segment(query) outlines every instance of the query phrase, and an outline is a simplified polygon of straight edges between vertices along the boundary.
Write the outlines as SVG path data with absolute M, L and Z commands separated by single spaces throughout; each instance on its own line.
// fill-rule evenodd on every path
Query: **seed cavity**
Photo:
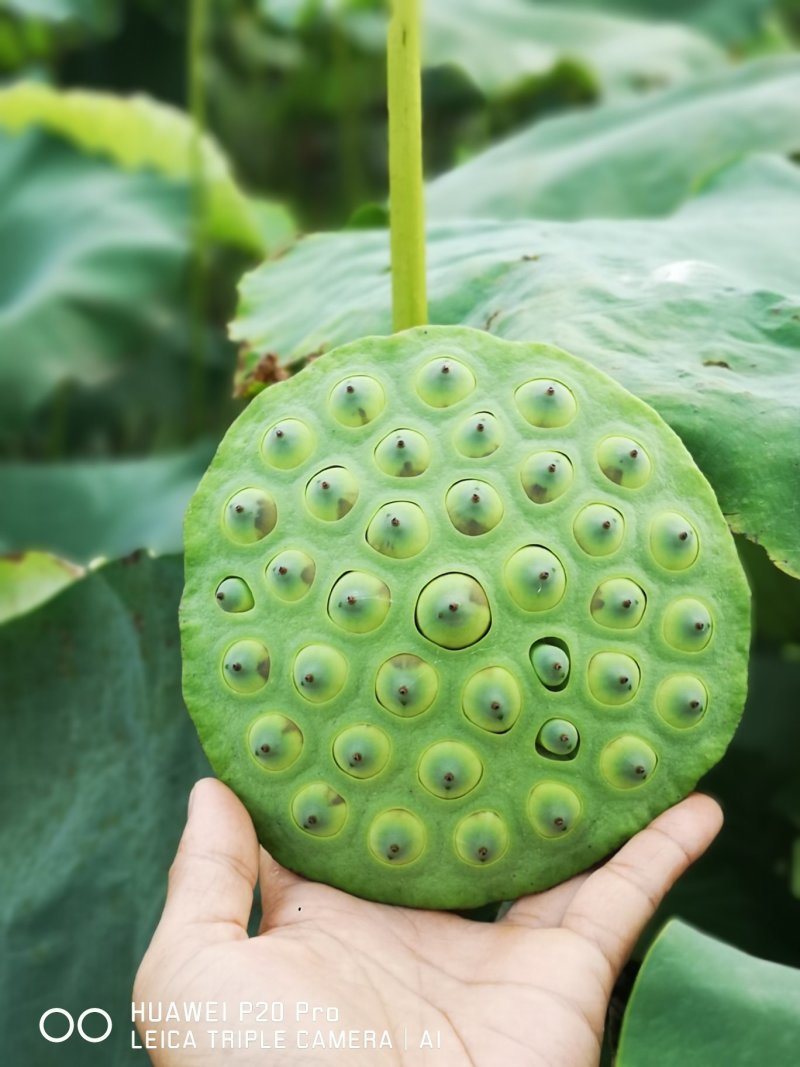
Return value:
M 240 694 L 254 693 L 262 689 L 268 681 L 270 672 L 270 658 L 268 650 L 260 641 L 253 639 L 241 639 L 230 645 L 223 656 L 222 671 L 224 679 L 229 688 Z
M 455 430 L 453 437 L 453 445 L 458 452 L 465 457 L 478 459 L 490 456 L 500 447 L 503 439 L 501 425 L 497 418 L 490 412 L 478 412 L 464 419 Z
M 387 765 L 391 752 L 391 743 L 386 733 L 375 725 L 364 723 L 349 727 L 338 734 L 333 744 L 333 757 L 339 768 L 352 777 L 360 779 L 369 779 L 379 774 Z
M 341 466 L 333 466 L 319 472 L 306 484 L 305 497 L 306 505 L 311 515 L 325 522 L 332 522 L 342 519 L 351 511 L 357 500 L 359 493 L 357 481 L 350 471 Z
M 358 634 L 369 633 L 379 628 L 386 618 L 391 604 L 391 595 L 388 586 L 376 576 L 362 571 L 350 571 L 341 576 L 333 586 L 328 601 L 328 614 L 332 621 L 348 632 Z
M 296 793 L 291 803 L 291 814 L 296 825 L 308 834 L 318 837 L 333 837 L 342 830 L 347 820 L 348 808 L 346 800 L 325 782 L 315 782 L 305 786 Z
M 468 536 L 478 536 L 487 533 L 496 527 L 502 519 L 504 510 L 501 498 L 495 489 L 486 482 L 474 480 L 465 480 L 456 483 L 448 490 L 445 501 L 447 513 L 454 527 L 460 532 Z
M 613 629 L 631 629 L 639 625 L 644 615 L 647 602 L 646 595 L 638 584 L 627 578 L 610 578 L 599 584 L 591 598 L 590 611 L 593 619 L 602 626 Z
M 712 635 L 712 616 L 707 606 L 698 599 L 687 597 L 675 600 L 666 608 L 663 621 L 663 635 L 668 644 L 679 651 L 690 652 L 701 652 L 708 644 Z
M 430 528 L 424 513 L 418 505 L 409 501 L 395 501 L 381 507 L 371 520 L 367 529 L 366 540 L 374 550 L 385 556 L 396 559 L 407 559 L 417 555 L 427 547 L 430 539 Z
M 258 765 L 267 771 L 276 772 L 285 770 L 295 764 L 303 749 L 304 738 L 299 726 L 291 719 L 285 715 L 273 712 L 262 716 L 254 721 L 248 734 L 248 749 Z
M 518 606 L 529 612 L 540 612 L 552 608 L 562 600 L 566 590 L 566 577 L 564 569 L 560 561 L 550 550 L 540 545 L 528 545 L 516 551 L 507 562 L 504 569 L 504 580 L 506 587 L 512 598 Z
M 415 614 L 416 626 L 423 636 L 440 647 L 453 650 L 469 647 L 484 637 L 491 625 L 491 611 L 486 593 L 476 579 L 463 573 L 448 573 L 435 578 L 425 586 L 418 598 Z
M 423 366 L 416 377 L 416 392 L 423 401 L 434 408 L 447 408 L 461 401 L 475 389 L 476 381 L 473 373 L 463 362 L 448 356 L 433 359 Z
M 525 461 L 520 470 L 521 483 L 526 494 L 531 501 L 538 504 L 550 503 L 562 496 L 570 487 L 574 480 L 574 469 L 571 460 L 563 453 L 551 451 L 540 451 L 534 453 Z
M 421 476 L 428 468 L 431 461 L 431 451 L 427 440 L 423 434 L 411 429 L 401 428 L 387 435 L 376 447 L 374 454 L 375 463 L 382 472 L 392 477 L 411 478 Z
M 523 418 L 534 427 L 553 428 L 566 426 L 573 421 L 577 413 L 577 402 L 571 390 L 561 382 L 545 379 L 534 379 L 518 387 L 515 393 L 515 401 L 518 409 Z
M 275 556 L 266 567 L 265 579 L 268 590 L 281 600 L 291 603 L 301 600 L 309 591 L 315 579 L 316 567 L 313 559 L 305 551 L 294 549 L 287 549 Z
M 546 781 L 535 785 L 529 795 L 527 805 L 527 814 L 534 831 L 545 839 L 555 839 L 564 837 L 572 831 L 581 818 L 582 806 L 577 793 L 568 786 L 558 782 Z
M 692 566 L 699 555 L 699 541 L 696 529 L 686 518 L 676 512 L 664 512 L 654 518 L 651 524 L 649 542 L 651 553 L 658 564 L 665 569 L 671 571 L 682 571 Z
M 369 849 L 375 859 L 382 863 L 397 867 L 406 866 L 414 862 L 423 854 L 426 844 L 426 830 L 421 820 L 409 810 L 401 808 L 394 808 L 383 812 L 374 818 L 369 828 L 367 841 Z
M 510 843 L 510 836 L 508 828 L 502 817 L 494 811 L 479 811 L 469 815 L 460 821 L 455 830 L 454 839 L 455 850 L 460 859 L 466 863 L 477 867 L 490 865 L 501 859 L 507 853 Z
M 307 700 L 313 703 L 323 703 L 334 699 L 342 690 L 347 679 L 348 667 L 345 657 L 333 647 L 323 644 L 313 644 L 302 648 L 295 658 L 293 669 L 293 679 L 298 692 Z
M 378 702 L 387 710 L 400 717 L 411 718 L 423 713 L 431 706 L 439 691 L 439 678 L 435 668 L 414 654 L 399 654 L 385 661 L 377 672 L 375 689 Z
M 604 475 L 613 483 L 627 489 L 641 488 L 650 480 L 652 468 L 649 456 L 640 444 L 629 438 L 621 436 L 611 436 L 600 442 L 596 452 L 597 461 Z
M 215 600 L 223 611 L 231 613 L 242 613 L 251 610 L 254 606 L 254 599 L 250 587 L 242 578 L 231 576 L 224 579 L 217 587 L 215 593 Z
M 627 703 L 634 698 L 639 688 L 641 675 L 637 662 L 627 654 L 609 651 L 595 654 L 591 659 L 588 666 L 588 683 L 591 693 L 599 703 L 611 706 L 617 706 Z
M 548 758 L 560 760 L 574 759 L 577 754 L 580 740 L 578 730 L 573 723 L 565 719 L 553 718 L 544 723 L 538 734 L 536 742 L 537 751 L 542 755 Z
M 600 757 L 600 770 L 604 778 L 613 788 L 627 790 L 639 787 L 652 778 L 658 762 L 656 753 L 648 743 L 639 737 L 628 735 L 623 735 L 610 742 L 603 750 Z
M 441 741 L 433 744 L 422 754 L 418 767 L 418 778 L 423 787 L 436 797 L 452 800 L 465 796 L 477 786 L 483 774 L 483 764 L 475 751 L 463 742 L 455 741 Z
M 544 638 L 536 642 L 530 649 L 530 661 L 539 680 L 546 688 L 555 691 L 563 689 L 568 682 L 570 671 L 570 660 L 568 648 L 564 642 L 556 638 Z
M 380 415 L 385 406 L 385 392 L 381 383 L 371 376 L 363 375 L 355 375 L 341 381 L 331 390 L 328 405 L 332 415 L 341 425 L 352 428 L 362 427 L 370 423 Z
M 482 729 L 494 733 L 505 733 L 513 727 L 519 717 L 522 706 L 522 694 L 518 682 L 507 668 L 496 666 L 489 666 L 473 674 L 466 684 L 462 694 L 462 710 L 467 719 Z
M 223 525 L 230 540 L 239 544 L 251 544 L 259 541 L 271 533 L 277 523 L 277 508 L 274 498 L 265 490 L 254 488 L 246 488 L 236 493 L 228 500 L 223 512 Z
M 704 683 L 694 675 L 684 673 L 669 676 L 661 682 L 656 694 L 656 708 L 662 719 L 670 725 L 678 729 L 688 729 L 698 724 L 706 713 L 708 702 L 708 694 Z
M 288 418 L 276 423 L 267 430 L 262 439 L 261 454 L 264 461 L 270 466 L 279 470 L 290 470 L 297 467 L 310 457 L 315 447 L 314 435 L 305 422 L 295 418 Z
M 618 549 L 623 541 L 625 530 L 624 518 L 618 510 L 606 504 L 593 503 L 587 505 L 578 512 L 573 524 L 573 532 L 576 540 L 581 549 L 590 556 L 599 557 L 610 555 Z

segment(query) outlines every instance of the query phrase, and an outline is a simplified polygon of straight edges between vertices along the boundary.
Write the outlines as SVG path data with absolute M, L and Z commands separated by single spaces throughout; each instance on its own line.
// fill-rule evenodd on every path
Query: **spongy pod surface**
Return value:
M 465 327 L 428 327 L 342 346 L 256 397 L 230 428 L 190 505 L 185 527 L 186 579 L 181 615 L 185 699 L 214 770 L 245 802 L 264 846 L 286 867 L 368 898 L 418 907 L 467 908 L 544 889 L 595 863 L 688 792 L 727 749 L 745 702 L 750 625 L 749 591 L 730 534 L 712 491 L 677 436 L 652 409 L 594 368 L 551 346 L 507 342 Z

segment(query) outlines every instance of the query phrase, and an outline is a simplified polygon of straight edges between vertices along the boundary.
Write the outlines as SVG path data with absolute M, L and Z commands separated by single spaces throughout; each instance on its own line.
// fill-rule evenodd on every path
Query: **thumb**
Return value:
M 161 924 L 172 928 L 203 925 L 227 928 L 227 936 L 234 939 L 246 937 L 254 890 L 258 875 L 259 853 L 257 838 L 249 815 L 234 793 L 216 779 L 206 778 L 197 782 L 190 796 L 187 823 L 169 874 L 168 891 Z

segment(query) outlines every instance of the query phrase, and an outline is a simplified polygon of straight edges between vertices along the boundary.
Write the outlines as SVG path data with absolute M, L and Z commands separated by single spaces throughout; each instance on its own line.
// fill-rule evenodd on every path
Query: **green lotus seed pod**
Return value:
M 697 725 L 705 714 L 708 701 L 707 690 L 700 679 L 691 674 L 676 674 L 665 678 L 660 684 L 656 694 L 656 705 L 659 715 L 670 725 L 679 729 L 685 729 Z
M 275 772 L 286 770 L 296 762 L 303 750 L 303 735 L 297 724 L 285 715 L 273 713 L 259 717 L 252 725 L 248 735 L 249 748 L 260 767 Z
M 541 836 L 546 839 L 563 837 L 571 831 L 579 820 L 581 815 L 581 802 L 575 791 L 564 784 L 548 781 L 536 785 L 530 792 L 527 808 L 528 817 L 535 831 Z
M 374 777 L 384 769 L 391 753 L 391 742 L 383 730 L 373 725 L 363 723 L 346 729 L 337 735 L 333 745 L 333 756 L 338 766 L 346 773 L 356 778 L 365 779 Z
M 310 513 L 319 519 L 329 522 L 341 519 L 349 513 L 355 504 L 359 494 L 358 485 L 353 475 L 345 467 L 335 466 L 321 471 L 307 483 L 305 495 L 306 505 Z
M 590 610 L 595 621 L 603 626 L 615 629 L 630 629 L 637 626 L 641 621 L 646 607 L 646 597 L 644 591 L 632 580 L 625 578 L 613 578 L 602 582 L 595 591 L 591 599 Z
M 389 711 L 402 717 L 413 717 L 420 714 L 429 708 L 437 696 L 439 689 L 438 675 L 434 668 L 416 655 L 402 654 L 393 657 L 382 664 L 376 676 L 376 696 L 379 703 Z
M 341 831 L 345 824 L 348 815 L 347 804 L 344 798 L 328 785 L 322 782 L 315 782 L 300 789 L 294 797 L 291 804 L 291 813 L 297 827 L 311 835 L 324 838 L 332 837 Z
M 549 451 L 541 451 L 533 454 L 527 459 L 521 469 L 520 474 L 523 487 L 529 499 L 536 503 L 542 504 L 551 502 L 562 496 L 573 482 L 574 470 L 571 462 L 565 454 Z
M 418 629 L 428 640 L 446 649 L 462 649 L 475 644 L 487 633 L 491 624 L 491 612 L 486 595 L 481 585 L 473 577 L 463 574 L 456 573 L 441 575 L 426 585 L 418 598 L 415 616 Z
M 371 547 L 383 555 L 396 559 L 407 559 L 417 555 L 424 550 L 430 539 L 430 529 L 425 515 L 417 504 L 406 501 L 395 501 L 380 508 L 371 521 L 367 530 L 366 538 Z
M 443 799 L 453 800 L 464 796 L 477 786 L 483 774 L 483 766 L 480 758 L 474 750 L 462 742 L 454 741 L 439 741 L 427 748 L 419 761 L 418 772 L 419 781 L 433 795 Z
M 610 481 L 625 488 L 639 488 L 649 481 L 652 471 L 650 459 L 641 444 L 627 437 L 615 436 L 604 439 L 597 448 L 597 460 L 602 471 Z
M 385 621 L 391 602 L 391 595 L 388 587 L 382 580 L 371 574 L 361 571 L 351 571 L 342 576 L 333 587 L 328 602 L 328 614 L 337 625 L 352 633 L 364 634 L 375 630 Z
M 477 866 L 487 866 L 500 860 L 508 850 L 510 842 L 510 836 L 506 823 L 498 814 L 492 811 L 481 811 L 469 815 L 458 824 L 454 837 L 455 848 L 458 855 L 464 862 Z
M 530 650 L 530 660 L 536 674 L 543 685 L 552 690 L 557 690 L 563 688 L 569 678 L 570 664 L 569 656 L 566 650 L 557 644 L 545 640 L 536 643 Z
M 518 683 L 512 674 L 504 667 L 485 667 L 471 676 L 465 687 L 462 696 L 462 709 L 467 718 L 476 725 L 488 731 L 496 733 L 505 733 L 512 727 L 519 717 L 522 705 L 522 694 Z
M 544 754 L 563 758 L 572 756 L 576 753 L 579 743 L 579 734 L 577 728 L 569 721 L 562 719 L 550 719 L 542 726 L 537 737 L 537 747 Z
M 270 657 L 267 648 L 259 641 L 252 639 L 242 639 L 229 646 L 223 657 L 222 668 L 225 681 L 230 688 L 236 692 L 244 694 L 257 692 L 266 684 L 270 673 Z
M 502 432 L 500 424 L 494 415 L 488 412 L 478 412 L 463 420 L 456 429 L 453 439 L 453 445 L 460 454 L 468 458 L 484 458 L 494 453 L 502 442 Z
M 606 556 L 616 551 L 620 546 L 624 536 L 625 526 L 622 514 L 611 506 L 597 503 L 586 505 L 576 516 L 573 526 L 573 532 L 578 545 L 590 556 Z
M 588 665 L 588 682 L 591 693 L 600 703 L 610 705 L 620 705 L 628 702 L 635 696 L 640 684 L 640 670 L 636 661 L 626 654 L 614 652 L 600 652 L 593 656 Z
M 397 866 L 405 866 L 417 860 L 425 850 L 426 834 L 422 821 L 410 811 L 398 807 L 381 813 L 373 821 L 368 832 L 368 846 L 373 856 L 378 860 Z
M 673 601 L 668 607 L 664 615 L 663 628 L 664 639 L 674 648 L 686 652 L 697 652 L 702 650 L 708 645 L 712 632 L 712 619 L 708 608 L 700 601 L 690 596 Z
M 492 530 L 500 523 L 504 511 L 501 499 L 495 489 L 486 482 L 474 480 L 465 480 L 457 483 L 448 490 L 445 503 L 447 512 L 451 521 L 457 530 L 469 536 L 479 536 Z
M 416 383 L 417 394 L 426 403 L 435 408 L 447 408 L 461 401 L 473 391 L 476 383 L 474 373 L 459 360 L 449 357 L 437 357 L 423 366 L 417 376 Z
M 363 375 L 354 375 L 339 382 L 330 393 L 329 409 L 336 420 L 343 425 L 349 427 L 359 427 L 369 424 L 382 412 L 385 406 L 385 393 L 381 384 L 371 376 Z
M 663 512 L 653 520 L 650 529 L 650 549 L 657 563 L 666 569 L 672 571 L 682 571 L 691 566 L 699 555 L 699 540 L 694 526 L 679 514 L 675 512 Z
M 566 578 L 564 570 L 558 558 L 546 548 L 536 545 L 529 545 L 517 551 L 507 562 L 504 569 L 505 584 L 514 601 L 526 611 L 537 612 L 551 609 L 562 600 L 566 589 Z
M 657 756 L 649 744 L 640 738 L 628 735 L 624 735 L 617 738 L 606 746 L 600 756 L 600 767 L 602 775 L 609 784 L 616 789 L 631 789 L 640 786 L 652 777 L 657 765 Z
M 261 454 L 267 464 L 279 470 L 291 470 L 303 463 L 314 451 L 314 437 L 309 427 L 301 420 L 294 418 L 286 418 L 272 425 L 266 432 L 262 440 Z
M 315 703 L 321 703 L 329 701 L 336 697 L 345 685 L 349 668 L 345 658 L 340 652 L 328 645 L 315 644 L 304 647 L 296 656 L 293 668 L 294 683 L 298 691 L 305 699 Z
M 251 610 L 255 604 L 249 585 L 242 579 L 234 576 L 224 579 L 218 586 L 215 593 L 215 599 L 222 610 L 233 613 L 241 613 Z
M 277 507 L 271 494 L 263 490 L 252 488 L 246 488 L 233 495 L 226 504 L 224 512 L 224 528 L 231 541 L 241 544 L 251 544 L 259 541 L 273 531 L 277 521 Z
M 300 550 L 287 549 L 281 552 L 270 561 L 265 572 L 266 584 L 272 593 L 287 603 L 297 602 L 307 594 L 315 579 L 316 567 L 312 558 L 306 553 Z
M 430 465 L 431 453 L 429 443 L 422 434 L 414 430 L 401 428 L 386 436 L 376 447 L 374 455 L 377 466 L 383 473 L 395 477 L 416 477 L 424 473 Z
M 555 428 L 567 426 L 575 418 L 577 411 L 577 404 L 574 396 L 567 386 L 560 382 L 548 379 L 536 379 L 525 383 L 515 391 L 515 401 L 521 414 L 532 426 L 546 428 Z

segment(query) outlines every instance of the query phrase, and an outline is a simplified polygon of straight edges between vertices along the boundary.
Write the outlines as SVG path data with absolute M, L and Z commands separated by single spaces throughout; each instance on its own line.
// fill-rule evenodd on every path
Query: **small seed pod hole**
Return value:
M 593 619 L 602 626 L 613 629 L 631 629 L 639 625 L 644 615 L 647 601 L 645 593 L 638 584 L 627 578 L 612 578 L 603 582 L 596 588 L 590 603 L 590 611 Z
M 641 786 L 652 777 L 657 765 L 657 756 L 651 746 L 639 737 L 624 735 L 617 738 L 606 746 L 600 756 L 600 770 L 605 779 L 613 788 L 626 790 Z
M 588 665 L 588 682 L 591 693 L 600 703 L 613 706 L 622 705 L 633 699 L 639 688 L 641 675 L 637 662 L 626 654 L 615 652 L 600 652 L 593 656 Z
M 660 566 L 671 571 L 685 570 L 696 561 L 699 551 L 699 540 L 695 527 L 681 515 L 675 512 L 664 512 L 656 517 L 651 524 L 649 544 L 653 557 Z
M 254 606 L 254 599 L 249 586 L 242 578 L 232 576 L 223 580 L 216 588 L 215 595 L 216 602 L 222 610 L 231 613 L 242 613 L 251 610 Z
M 385 556 L 396 559 L 407 559 L 417 555 L 427 547 L 430 539 L 430 531 L 428 522 L 422 510 L 417 504 L 407 501 L 397 501 L 385 505 L 379 509 L 370 522 L 366 534 L 367 541 L 373 549 Z
M 431 451 L 427 440 L 423 434 L 414 430 L 401 428 L 384 437 L 375 449 L 374 456 L 376 465 L 383 473 L 393 477 L 408 478 L 420 476 L 428 469 L 431 459 Z
M 222 664 L 223 676 L 228 686 L 237 693 L 246 694 L 257 692 L 267 684 L 270 672 L 270 658 L 268 650 L 261 642 L 254 639 L 244 639 L 232 643 L 224 654 Z
M 280 553 L 271 560 L 265 571 L 265 580 L 270 591 L 282 601 L 292 603 L 300 600 L 308 593 L 315 579 L 316 567 L 312 558 L 306 552 L 290 549 Z
M 419 396 L 424 402 L 435 408 L 444 408 L 452 406 L 462 400 L 472 392 L 476 383 L 474 373 L 459 360 L 446 356 L 436 358 L 426 363 L 419 372 L 416 379 L 416 389 Z
M 376 683 L 376 699 L 387 710 L 398 716 L 409 718 L 421 714 L 429 708 L 437 696 L 439 689 L 438 675 L 435 668 L 416 655 L 408 654 L 399 654 L 384 662 L 377 672 Z
M 261 451 L 262 458 L 270 466 L 279 470 L 292 470 L 309 458 L 314 448 L 314 436 L 309 427 L 302 421 L 294 418 L 288 418 L 274 424 L 266 431 L 262 440 Z
M 522 694 L 518 682 L 506 667 L 485 667 L 471 676 L 462 693 L 462 709 L 466 718 L 479 727 L 493 733 L 504 733 L 511 729 L 519 717 L 522 705 Z
M 577 754 L 580 740 L 578 731 L 574 724 L 564 719 L 552 719 L 544 723 L 539 732 L 536 742 L 537 751 L 546 758 L 565 760 L 573 759 Z
M 564 427 L 573 421 L 577 412 L 577 403 L 571 390 L 561 382 L 548 379 L 536 379 L 523 384 L 515 391 L 515 399 L 519 412 L 527 422 L 536 427 L 547 428 Z
M 251 544 L 259 541 L 271 533 L 277 523 L 277 509 L 273 496 L 266 491 L 254 488 L 246 488 L 233 495 L 228 501 L 224 509 L 223 521 L 226 532 L 231 541 L 241 544 Z
M 356 480 L 350 471 L 340 466 L 334 466 L 321 471 L 308 482 L 305 492 L 305 500 L 308 510 L 314 517 L 327 522 L 336 521 L 345 517 L 352 509 L 358 498 L 359 492 Z
M 295 722 L 283 714 L 269 713 L 255 720 L 250 729 L 248 736 L 249 749 L 259 766 L 266 770 L 274 772 L 286 770 L 296 762 L 302 752 L 304 739 L 301 730 Z
M 315 644 L 304 647 L 296 656 L 293 668 L 293 679 L 298 692 L 306 699 L 314 703 L 323 703 L 333 699 L 340 693 L 346 682 L 348 671 L 347 661 L 341 653 L 330 646 L 321 644 Z
M 573 533 L 580 548 L 589 555 L 598 557 L 609 555 L 617 550 L 621 545 L 625 531 L 624 519 L 621 513 L 610 505 L 595 503 L 584 506 L 576 516 L 573 526 Z
M 347 728 L 338 734 L 333 745 L 333 754 L 335 762 L 347 774 L 354 778 L 363 779 L 373 778 L 381 772 L 388 762 L 391 752 L 391 743 L 386 733 L 374 725 L 364 723 Z
M 423 787 L 436 797 L 452 800 L 465 796 L 477 786 L 483 774 L 483 764 L 475 751 L 463 742 L 455 741 L 440 741 L 430 746 L 421 756 L 418 767 L 418 778 Z
M 424 851 L 426 843 L 426 832 L 422 821 L 410 811 L 400 808 L 386 810 L 374 818 L 368 832 L 368 846 L 373 856 L 381 862 L 396 866 L 404 866 L 412 863 L 420 857 Z
M 675 649 L 686 652 L 700 652 L 709 644 L 712 632 L 712 619 L 709 609 L 699 600 L 687 597 L 675 600 L 666 609 L 663 622 L 663 632 L 665 640 Z
M 538 612 L 550 609 L 560 602 L 566 590 L 566 575 L 563 567 L 556 555 L 543 546 L 530 545 L 517 550 L 507 562 L 504 569 L 504 581 L 509 593 L 518 606 L 529 612 Z
M 382 384 L 372 377 L 365 375 L 355 375 L 340 381 L 332 390 L 329 399 L 329 409 L 334 418 L 343 426 L 352 427 L 359 427 L 369 424 L 382 412 L 385 406 L 385 394 Z
M 555 691 L 563 689 L 567 683 L 570 671 L 570 659 L 568 649 L 564 642 L 556 638 L 545 638 L 538 641 L 531 647 L 529 655 L 532 666 L 540 682 L 548 689 Z
M 601 470 L 610 481 L 624 488 L 635 489 L 643 486 L 649 481 L 652 469 L 650 458 L 640 443 L 627 437 L 613 436 L 602 441 L 597 448 L 597 460 Z
M 492 530 L 500 523 L 504 511 L 502 501 L 496 490 L 486 482 L 475 480 L 464 480 L 453 485 L 446 494 L 446 509 L 453 526 L 460 532 L 468 536 L 479 536 Z
M 574 470 L 571 460 L 563 453 L 551 451 L 540 451 L 531 455 L 524 463 L 520 471 L 520 477 L 524 491 L 531 501 L 538 504 L 550 503 L 563 495 L 574 481 Z
M 347 804 L 343 797 L 327 784 L 322 782 L 316 782 L 303 787 L 294 797 L 291 803 L 291 811 L 294 821 L 299 828 L 312 836 L 324 838 L 332 837 L 341 831 L 347 821 L 348 811 Z
M 456 853 L 464 862 L 477 867 L 491 865 L 503 857 L 508 850 L 510 842 L 510 835 L 507 825 L 500 815 L 492 811 L 481 811 L 472 814 L 461 820 L 455 830 L 454 841 Z
M 491 611 L 486 594 L 479 582 L 469 575 L 454 573 L 439 576 L 427 584 L 418 597 L 415 615 L 416 625 L 421 634 L 436 645 L 451 650 L 462 649 L 473 645 L 483 638 L 491 626 Z
M 532 789 L 528 798 L 527 811 L 529 820 L 535 831 L 543 838 L 552 839 L 564 837 L 574 828 L 581 816 L 582 805 L 576 792 L 566 785 L 555 782 L 542 782 Z
M 661 718 L 670 725 L 678 729 L 688 729 L 699 723 L 706 713 L 708 698 L 706 687 L 700 679 L 691 674 L 676 674 L 668 677 L 661 682 L 656 694 L 656 707 Z
M 333 587 L 328 602 L 328 613 L 332 621 L 349 633 L 364 634 L 376 630 L 384 621 L 389 611 L 391 600 L 390 590 L 382 580 L 371 574 L 361 571 L 351 571 L 339 578 Z
M 502 442 L 502 431 L 500 423 L 491 412 L 478 412 L 463 420 L 456 429 L 453 438 L 453 445 L 459 453 L 467 458 L 485 458 L 494 453 Z

